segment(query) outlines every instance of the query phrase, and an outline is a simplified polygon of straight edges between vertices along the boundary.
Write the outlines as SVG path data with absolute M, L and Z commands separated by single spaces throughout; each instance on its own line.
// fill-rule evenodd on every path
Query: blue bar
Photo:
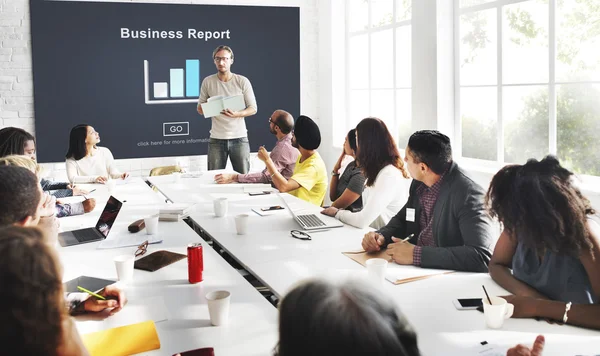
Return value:
M 184 85 L 184 70 L 180 68 L 178 69 L 170 69 L 170 94 L 171 98 L 183 97 L 184 95 L 183 89 Z
M 200 75 L 200 60 L 186 60 L 186 97 L 199 97 L 199 93 L 200 83 L 199 79 Z

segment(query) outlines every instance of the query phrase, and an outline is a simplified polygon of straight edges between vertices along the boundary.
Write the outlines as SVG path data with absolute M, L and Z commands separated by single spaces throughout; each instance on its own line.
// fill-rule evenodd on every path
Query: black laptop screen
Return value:
M 97 230 L 106 237 L 107 237 L 113 225 L 122 206 L 122 203 L 112 196 L 111 196 L 108 201 L 104 209 L 96 226 Z

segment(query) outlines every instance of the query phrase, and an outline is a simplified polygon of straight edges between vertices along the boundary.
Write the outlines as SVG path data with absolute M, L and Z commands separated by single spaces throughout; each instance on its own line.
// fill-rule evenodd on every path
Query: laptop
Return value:
M 322 230 L 332 228 L 341 227 L 345 225 L 338 220 L 321 214 L 296 214 L 290 207 L 286 201 L 281 194 L 277 193 L 279 197 L 296 222 L 305 230 L 311 231 L 312 230 Z
M 106 239 L 113 225 L 123 204 L 111 195 L 95 227 L 76 230 L 65 232 L 59 234 L 59 242 L 63 247 L 98 241 Z

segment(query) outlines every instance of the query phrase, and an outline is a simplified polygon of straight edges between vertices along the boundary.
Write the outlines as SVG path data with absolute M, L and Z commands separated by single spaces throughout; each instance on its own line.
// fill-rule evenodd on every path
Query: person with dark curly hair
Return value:
M 573 173 L 561 166 L 556 157 L 548 156 L 540 161 L 532 159 L 523 165 L 510 165 L 501 169 L 493 178 L 486 196 L 486 204 L 492 217 L 497 217 L 504 229 L 496 245 L 489 267 L 490 274 L 495 282 L 515 295 L 504 297 L 515 306 L 513 317 L 538 317 L 600 330 L 600 226 L 589 217 L 595 213 L 590 203 L 573 183 Z

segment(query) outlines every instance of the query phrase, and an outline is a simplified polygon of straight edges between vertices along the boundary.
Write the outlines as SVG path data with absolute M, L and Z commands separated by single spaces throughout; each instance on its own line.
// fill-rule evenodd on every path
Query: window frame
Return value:
M 547 83 L 504 84 L 503 79 L 503 25 L 504 21 L 503 14 L 503 8 L 508 5 L 523 3 L 536 0 L 496 0 L 477 5 L 460 7 L 460 0 L 454 0 L 454 47 L 454 121 L 455 143 L 453 148 L 455 156 L 461 161 L 471 166 L 480 166 L 485 169 L 499 168 L 513 162 L 505 162 L 504 155 L 504 146 L 503 89 L 508 87 L 531 86 L 541 85 L 548 89 L 548 126 L 549 130 L 548 145 L 549 154 L 557 155 L 558 135 L 557 108 L 557 85 L 581 85 L 600 84 L 600 81 L 587 80 L 583 81 L 556 81 L 556 59 L 557 49 L 556 22 L 557 0 L 548 0 L 548 52 L 549 74 Z M 496 65 L 497 77 L 496 85 L 461 85 L 460 78 L 460 17 L 466 14 L 490 9 L 496 9 L 497 50 L 497 61 Z M 495 87 L 497 92 L 497 156 L 495 161 L 467 157 L 463 157 L 462 123 L 460 101 L 462 88 L 481 88 L 484 87 Z M 586 181 L 600 182 L 600 177 L 583 174 L 576 174 Z
M 382 26 L 372 27 L 372 0 L 366 0 L 368 3 L 367 24 L 367 28 L 357 31 L 350 31 L 351 26 L 350 5 L 347 1 L 345 4 L 345 60 L 345 75 L 348 81 L 345 87 L 345 103 L 346 113 L 344 134 L 348 132 L 351 128 L 353 120 L 351 116 L 351 94 L 352 90 L 366 90 L 369 113 L 371 110 L 373 101 L 372 96 L 373 92 L 379 90 L 393 90 L 393 101 L 391 106 L 392 116 L 394 127 L 387 127 L 392 133 L 393 138 L 398 142 L 400 137 L 396 129 L 399 123 L 397 105 L 398 90 L 409 90 L 412 99 L 412 72 L 411 75 L 410 86 L 398 86 L 396 75 L 397 73 L 396 63 L 397 55 L 397 32 L 398 28 L 409 26 L 411 31 L 410 45 L 412 48 L 412 27 L 413 17 L 412 12 L 410 19 L 406 20 L 397 21 L 397 14 L 398 10 L 397 1 L 393 0 L 392 23 Z M 373 88 L 371 82 L 372 74 L 371 70 L 372 34 L 392 29 L 392 71 L 390 74 L 393 78 L 393 84 L 391 88 Z M 366 89 L 352 89 L 350 82 L 351 75 L 350 70 L 350 41 L 353 36 L 367 35 L 367 51 L 369 54 L 367 62 L 367 82 L 368 84 Z M 334 139 L 334 147 L 338 148 L 337 140 Z M 409 119 L 412 123 L 412 104 L 411 107 L 411 113 Z M 398 147 L 403 151 L 404 147 Z M 411 9 L 412 5 L 413 0 L 411 0 Z

